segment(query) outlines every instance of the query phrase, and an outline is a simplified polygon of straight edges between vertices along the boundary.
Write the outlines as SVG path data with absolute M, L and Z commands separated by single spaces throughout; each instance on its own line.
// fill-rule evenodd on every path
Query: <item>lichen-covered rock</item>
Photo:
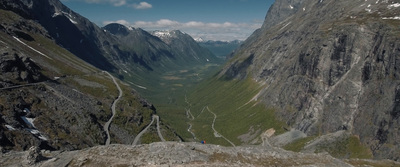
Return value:
M 334 158 L 327 154 L 319 154 L 297 153 L 286 151 L 278 148 L 270 147 L 225 147 L 217 145 L 211 145 L 196 143 L 161 142 L 145 145 L 139 145 L 135 146 L 127 145 L 120 145 L 98 146 L 78 151 L 54 152 L 47 153 L 47 160 L 38 162 L 33 166 L 126 166 L 333 166 L 343 167 L 351 165 L 341 160 Z M 0 166 L 6 166 L 17 165 L 22 162 L 15 161 L 21 154 L 14 152 L 3 156 L 0 160 Z M 394 162 L 388 162 L 387 164 L 397 164 Z
M 41 155 L 40 148 L 33 146 L 28 149 L 26 153 L 27 153 L 26 158 L 25 160 L 24 160 L 27 165 L 33 165 L 38 162 L 44 159 L 45 158 Z

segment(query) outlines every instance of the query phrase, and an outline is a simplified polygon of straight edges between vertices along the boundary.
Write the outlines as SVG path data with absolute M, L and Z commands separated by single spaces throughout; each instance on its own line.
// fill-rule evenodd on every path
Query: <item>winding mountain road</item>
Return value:
M 222 137 L 224 139 L 234 147 L 236 147 L 235 144 L 228 139 L 222 135 L 216 130 L 214 126 L 215 126 L 215 123 L 217 116 L 215 113 L 210 110 L 208 106 L 206 107 L 208 111 L 214 115 L 214 119 L 212 124 L 212 128 L 214 132 L 215 137 Z
M 152 118 L 152 120 L 147 127 L 140 132 L 135 138 L 132 144 L 133 145 L 137 145 L 138 142 L 143 134 L 147 132 L 148 128 L 154 123 L 154 120 L 157 120 L 157 131 L 158 135 L 161 140 L 161 141 L 165 142 L 166 141 L 163 137 L 160 130 L 159 121 L 159 116 L 157 115 L 153 115 Z
M 192 135 L 194 140 L 198 140 L 197 139 L 194 133 L 194 132 L 191 131 L 192 125 L 193 124 L 188 123 L 189 126 L 187 130 L 190 134 L 191 132 L 191 136 Z
M 120 100 L 123 94 L 123 92 L 119 85 L 115 79 L 111 74 L 106 71 L 102 71 L 105 73 L 109 75 L 112 79 L 114 83 L 118 89 L 119 90 L 119 94 L 117 98 L 113 101 L 111 109 L 112 111 L 112 115 L 110 119 L 105 123 L 104 128 L 105 131 L 107 135 L 107 139 L 105 145 L 109 145 L 110 143 L 110 138 L 109 127 L 116 113 L 116 108 L 115 110 L 117 102 Z
M 159 122 L 161 122 L 159 120 L 159 116 L 158 115 L 154 115 L 153 118 L 155 117 L 157 121 L 157 131 L 158 135 L 162 142 L 165 142 L 166 141 L 163 137 L 161 133 Z
M 186 111 L 186 115 L 189 120 L 190 121 L 195 119 L 196 118 L 192 115 L 190 107 L 191 107 L 191 105 L 187 98 L 186 93 L 185 95 L 185 101 L 188 105 L 189 109 L 187 109 L 185 108 Z M 191 131 L 192 125 L 192 124 L 188 122 L 189 127 L 188 127 L 187 131 L 192 135 L 194 140 L 197 140 L 195 133 Z

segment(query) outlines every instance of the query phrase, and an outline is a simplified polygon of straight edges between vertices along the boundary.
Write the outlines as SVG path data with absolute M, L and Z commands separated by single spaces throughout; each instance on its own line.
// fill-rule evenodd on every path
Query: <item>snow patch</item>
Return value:
M 30 110 L 28 108 L 24 108 L 23 112 L 28 113 L 30 113 Z
M 295 8 L 291 5 L 289 5 L 290 9 L 294 9 Z
M 14 36 L 12 37 L 22 44 L 26 46 L 32 50 L 47 58 L 51 59 L 53 58 L 51 58 L 37 50 L 28 45 L 16 37 Z
M 206 59 L 207 62 L 209 62 L 209 59 Z
M 75 24 L 79 24 L 74 20 L 73 19 L 74 17 L 70 14 L 66 12 L 62 12 L 64 15 L 65 16 L 69 19 L 71 23 Z
M 396 3 L 394 4 L 388 5 L 387 9 L 388 8 L 389 9 L 393 8 L 397 8 L 400 7 L 400 3 Z
M 197 38 L 195 38 L 193 39 L 197 42 L 204 42 L 205 40 L 201 37 Z
M 57 16 L 62 15 L 66 16 L 70 21 L 70 22 L 74 24 L 79 24 L 74 20 L 73 19 L 74 17 L 70 14 L 66 12 L 62 11 L 60 12 L 59 11 L 55 12 L 52 16 L 53 18 Z
M 160 37 L 158 38 L 163 38 L 167 37 L 168 38 L 173 36 L 171 35 L 170 31 L 156 31 L 152 34 L 155 36 Z
M 53 18 L 62 14 L 63 13 L 57 12 L 55 12 L 52 16 Z
M 33 122 L 34 122 L 35 118 L 28 118 L 24 116 L 19 117 L 26 123 L 24 124 L 27 124 L 29 128 L 24 128 L 27 130 L 31 133 L 38 137 L 39 139 L 44 140 L 49 140 L 41 134 L 39 130 L 37 130 Z M 31 112 L 28 110 L 30 109 L 25 108 L 23 111 L 27 113 Z M 7 128 L 11 130 L 11 128 L 15 130 L 11 125 L 10 128 L 6 126 Z
M 387 20 L 400 20 L 400 16 L 397 16 L 393 17 L 382 17 L 382 19 Z
M 35 135 L 37 135 L 38 138 L 42 140 L 49 140 L 41 134 L 40 131 L 39 131 L 36 129 L 28 129 L 27 127 L 26 131 L 27 130 L 31 133 Z
M 303 11 L 307 10 L 305 9 L 307 8 L 303 7 Z
M 15 128 L 10 125 L 5 125 L 8 130 L 15 130 Z
M 70 22 L 74 24 L 78 24 L 78 23 L 70 18 L 69 17 Z
M 36 119 L 32 118 L 28 118 L 24 116 L 21 116 L 21 118 L 27 125 L 32 127 L 35 128 L 35 125 L 34 127 L 33 121 Z

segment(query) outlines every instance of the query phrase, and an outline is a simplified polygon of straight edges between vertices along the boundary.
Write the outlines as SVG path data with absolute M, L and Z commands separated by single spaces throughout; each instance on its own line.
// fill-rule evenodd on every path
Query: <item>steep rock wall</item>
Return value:
M 254 34 L 241 49 L 237 51 L 229 64 L 222 70 L 221 74 L 230 78 L 238 78 L 251 77 L 265 87 L 256 99 L 261 99 L 269 107 L 277 109 L 277 115 L 290 126 L 305 132 L 309 135 L 321 135 L 341 130 L 347 130 L 360 137 L 361 141 L 369 146 L 377 158 L 384 158 L 399 159 L 399 121 L 398 94 L 400 86 L 399 74 L 400 32 L 398 28 L 400 21 L 392 19 L 399 10 L 396 6 L 397 1 L 332 1 L 326 0 L 316 1 L 295 1 L 277 0 L 269 11 L 265 21 L 263 27 Z

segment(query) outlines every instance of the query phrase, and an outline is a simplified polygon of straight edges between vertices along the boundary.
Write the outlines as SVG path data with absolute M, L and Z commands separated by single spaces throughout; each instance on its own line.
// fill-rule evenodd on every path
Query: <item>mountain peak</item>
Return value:
M 201 37 L 197 37 L 199 38 L 195 38 L 193 39 L 197 42 L 205 42 L 205 40 Z
M 131 31 L 135 29 L 132 27 L 128 27 L 124 25 L 116 23 L 111 23 L 102 28 L 104 29 L 111 33 L 112 34 L 116 35 L 120 35 L 124 36 L 129 34 L 129 31 Z
M 169 38 L 177 38 L 182 35 L 187 34 L 185 33 L 184 33 L 179 30 L 159 30 L 151 32 L 151 34 L 160 38 L 160 39 Z

